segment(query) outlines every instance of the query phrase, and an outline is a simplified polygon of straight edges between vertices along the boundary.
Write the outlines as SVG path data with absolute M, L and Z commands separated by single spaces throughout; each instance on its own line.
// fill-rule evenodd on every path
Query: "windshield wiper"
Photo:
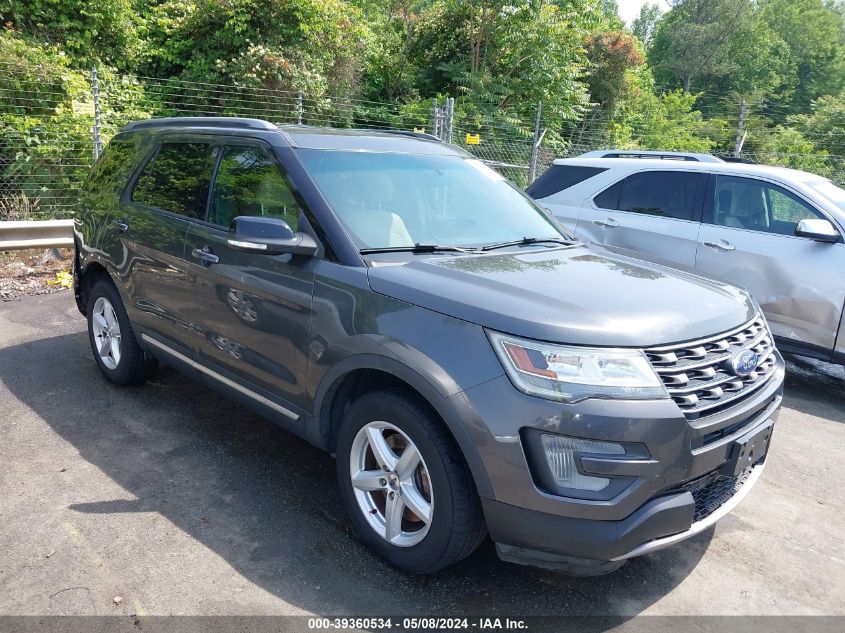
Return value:
M 529 237 L 525 237 L 520 240 L 509 241 L 505 242 L 490 244 L 481 247 L 482 252 L 511 246 L 536 244 L 539 243 L 557 243 L 567 245 L 574 245 L 579 243 L 578 240 L 572 240 L 561 237 L 551 237 L 545 238 Z
M 424 253 L 445 252 L 457 252 L 468 253 L 477 252 L 479 249 L 456 246 L 441 246 L 433 244 L 422 244 L 419 243 L 412 246 L 380 247 L 372 248 L 365 248 L 360 250 L 361 254 L 389 253 L 396 252 Z

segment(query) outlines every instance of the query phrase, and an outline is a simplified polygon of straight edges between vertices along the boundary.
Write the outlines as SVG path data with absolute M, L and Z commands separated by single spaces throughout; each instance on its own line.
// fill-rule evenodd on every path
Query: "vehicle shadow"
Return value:
M 784 405 L 806 414 L 838 422 L 845 423 L 845 367 L 806 357 L 785 354 L 786 366 L 785 391 Z
M 87 460 L 124 489 L 128 498 L 94 501 L 83 499 L 69 506 L 72 511 L 93 514 L 156 512 L 225 560 L 238 574 L 292 605 L 311 612 L 338 615 L 551 615 L 564 614 L 633 616 L 650 606 L 683 581 L 703 556 L 713 535 L 711 530 L 678 547 L 633 560 L 611 575 L 594 578 L 570 578 L 546 571 L 500 563 L 489 540 L 469 558 L 450 569 L 429 577 L 411 576 L 388 567 L 351 536 L 336 484 L 333 458 L 169 368 L 162 367 L 146 386 L 120 389 L 106 382 L 94 365 L 85 333 L 74 333 L 0 349 L 0 374 L 7 389 L 36 413 Z

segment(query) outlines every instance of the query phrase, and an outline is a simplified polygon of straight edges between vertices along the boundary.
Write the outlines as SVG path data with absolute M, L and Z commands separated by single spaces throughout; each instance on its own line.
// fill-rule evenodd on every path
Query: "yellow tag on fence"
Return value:
M 415 128 L 413 129 L 414 133 L 425 133 L 426 130 L 422 128 L 413 127 Z
M 93 117 L 95 113 L 94 108 L 93 102 L 84 102 L 77 100 L 73 100 L 71 106 L 72 104 L 72 113 L 79 115 L 87 115 Z
M 466 133 L 466 145 L 476 145 L 480 144 L 480 134 L 474 134 Z

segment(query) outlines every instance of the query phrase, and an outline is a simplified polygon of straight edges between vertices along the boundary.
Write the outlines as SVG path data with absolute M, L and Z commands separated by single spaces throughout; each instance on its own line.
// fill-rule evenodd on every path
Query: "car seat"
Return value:
M 394 188 L 392 180 L 384 174 L 369 173 L 365 180 L 358 180 L 348 174 L 328 174 L 320 180 L 339 217 L 365 247 L 389 247 L 414 246 L 414 241 L 401 217 L 391 209 L 394 197 Z
M 745 228 L 743 222 L 737 217 L 733 215 L 732 211 L 733 193 L 728 189 L 722 189 L 718 194 L 716 216 L 716 223 L 723 226 L 735 228 Z

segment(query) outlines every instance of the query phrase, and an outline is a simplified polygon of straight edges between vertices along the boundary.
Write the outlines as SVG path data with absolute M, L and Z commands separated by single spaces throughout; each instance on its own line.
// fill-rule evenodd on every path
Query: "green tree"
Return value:
M 646 48 L 650 47 L 657 24 L 662 15 L 662 11 L 659 5 L 655 3 L 646 3 L 641 6 L 639 14 L 634 20 L 632 24 L 632 32 Z
M 785 115 L 809 111 L 814 100 L 826 95 L 838 94 L 845 86 L 845 21 L 842 5 L 822 0 L 761 0 L 762 16 L 772 30 L 786 43 L 788 50 L 785 56 L 794 82 L 791 90 L 784 91 L 773 99 L 772 117 L 783 122 Z
M 364 89 L 368 98 L 376 100 L 399 100 L 406 101 L 416 99 L 419 93 L 419 68 L 414 64 L 409 55 L 414 42 L 415 30 L 421 18 L 420 11 L 430 3 L 423 0 L 357 0 L 364 12 L 364 17 L 371 30 L 377 34 L 368 50 L 369 54 L 363 76 Z
M 466 113 L 480 119 L 492 117 L 531 120 L 538 102 L 542 100 L 546 122 L 551 126 L 576 117 L 587 100 L 587 91 L 580 79 L 587 63 L 582 46 L 590 24 L 602 23 L 599 4 L 593 1 L 503 0 L 448 0 L 434 5 L 423 13 L 414 33 L 414 39 L 409 55 L 419 70 L 420 94 L 427 96 L 438 93 L 457 94 Z
M 618 0 L 601 0 L 601 10 L 602 16 L 606 22 L 606 28 L 610 30 L 622 30 L 625 26 L 619 12 L 619 7 Z
M 757 161 L 767 164 L 784 166 L 802 170 L 830 177 L 834 175 L 827 153 L 821 150 L 798 130 L 793 128 L 778 125 L 762 132 L 754 145 L 754 156 Z
M 734 93 L 743 100 L 750 101 L 769 97 L 776 91 L 783 88 L 788 89 L 791 78 L 787 62 L 788 48 L 781 38 L 770 28 L 757 12 L 747 15 L 725 45 L 725 52 L 727 59 L 724 63 L 724 75 L 713 77 L 710 86 L 717 94 Z
M 843 155 L 845 148 L 845 91 L 837 96 L 829 95 L 819 98 L 815 103 L 811 114 L 794 115 L 788 118 L 788 124 L 812 141 L 815 146 L 832 154 Z
M 94 2 L 83 0 L 0 0 L 0 18 L 5 26 L 25 33 L 39 43 L 60 45 L 67 55 L 71 66 L 78 68 L 86 68 L 95 63 L 102 62 L 126 70 L 130 70 L 142 43 L 138 37 L 138 24 L 137 11 L 147 3 L 142 0 L 98 0 Z
M 736 34 L 744 29 L 753 17 L 754 7 L 752 0 L 674 0 L 670 10 L 659 22 L 654 34 L 653 43 L 649 53 L 649 60 L 654 70 L 657 81 L 665 86 L 682 87 L 685 92 L 690 92 L 697 88 L 696 82 L 703 79 L 722 76 L 728 73 L 731 67 L 728 46 Z
M 611 137 L 613 145 L 619 147 L 632 147 L 657 150 L 709 152 L 715 143 L 707 136 L 708 126 L 700 112 L 694 109 L 696 99 L 694 95 L 679 90 L 668 92 L 658 98 L 652 91 L 645 90 L 640 93 L 639 97 L 628 104 L 620 119 L 611 126 Z
M 159 76 L 176 74 L 188 80 L 283 90 L 305 89 L 311 94 L 347 95 L 356 91 L 370 33 L 363 24 L 358 9 L 340 0 L 197 0 L 186 5 L 170 0 L 159 7 L 163 27 L 150 28 L 149 33 L 153 40 L 152 53 L 145 65 L 146 71 Z
M 630 72 L 643 65 L 645 61 L 636 38 L 622 31 L 611 31 L 592 34 L 587 37 L 585 47 L 590 66 L 585 80 L 589 88 L 591 101 L 600 105 L 605 115 L 614 116 L 620 103 L 631 89 L 631 81 Z

